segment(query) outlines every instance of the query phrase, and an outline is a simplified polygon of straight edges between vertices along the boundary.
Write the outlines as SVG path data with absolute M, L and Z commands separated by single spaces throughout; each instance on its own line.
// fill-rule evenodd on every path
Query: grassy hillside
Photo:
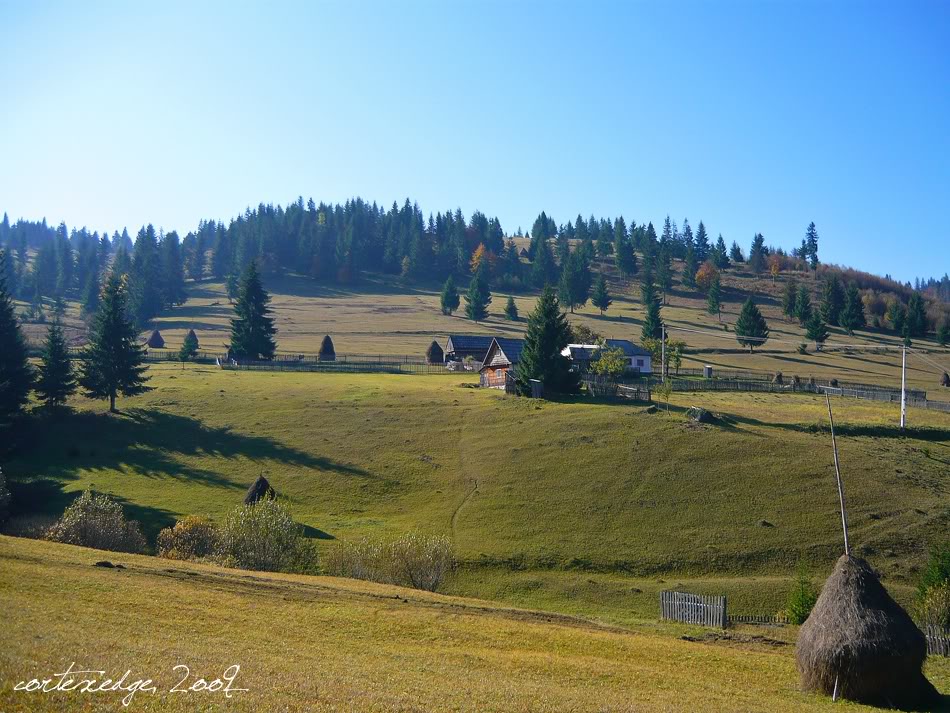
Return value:
M 120 710 L 123 693 L 14 693 L 15 683 L 64 671 L 70 662 L 117 677 L 131 668 L 132 678 L 151 677 L 159 690 L 136 693 L 128 710 L 148 711 L 235 710 L 486 711 L 583 710 L 641 711 L 684 710 L 733 711 L 805 711 L 831 709 L 830 700 L 798 692 L 790 631 L 767 637 L 734 631 L 718 635 L 684 628 L 635 633 L 570 618 L 497 607 L 490 604 L 346 580 L 246 572 L 0 537 L 0 592 L 9 611 L 4 646 L 0 648 L 0 708 L 6 711 L 103 710 Z M 185 674 L 172 668 L 180 663 L 190 667 L 189 685 L 201 676 L 211 680 L 236 663 L 241 667 L 231 687 L 249 689 L 227 701 L 221 693 L 168 693 Z M 932 660 L 926 672 L 943 692 L 950 691 L 950 671 L 945 660 Z M 125 566 L 120 570 L 90 566 L 103 557 Z M 691 641 L 674 637 L 670 633 L 689 633 Z
M 753 611 L 774 611 L 783 601 L 788 575 L 801 555 L 825 569 L 841 550 L 830 440 L 819 426 L 827 420 L 824 402 L 809 396 L 676 394 L 668 412 L 649 414 L 640 406 L 577 401 L 543 403 L 471 388 L 471 377 L 225 372 L 210 367 L 159 365 L 150 370 L 154 392 L 121 403 L 122 416 L 105 415 L 102 405 L 76 399 L 77 414 L 45 422 L 4 467 L 19 507 L 55 516 L 86 486 L 118 496 L 151 536 L 186 513 L 219 517 L 242 500 L 244 488 L 262 471 L 290 504 L 295 517 L 322 541 L 418 530 L 450 534 L 465 565 L 452 590 L 554 607 L 620 620 L 654 617 L 657 577 L 740 579 L 709 584 L 714 592 L 725 588 Z M 894 406 L 837 399 L 840 456 L 847 484 L 853 542 L 896 584 L 912 584 L 929 544 L 947 533 L 950 516 L 947 494 L 950 459 L 950 415 L 914 410 L 908 433 L 898 431 Z M 717 426 L 688 426 L 681 410 L 696 403 L 722 414 Z M 749 576 L 763 577 L 748 587 Z

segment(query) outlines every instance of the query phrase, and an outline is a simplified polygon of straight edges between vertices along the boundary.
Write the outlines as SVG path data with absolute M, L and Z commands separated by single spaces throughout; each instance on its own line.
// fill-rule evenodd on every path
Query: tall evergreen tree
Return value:
M 690 244 L 686 248 L 682 280 L 684 286 L 691 288 L 695 288 L 696 284 L 696 274 L 698 267 L 697 255 L 694 246 Z
M 89 343 L 83 353 L 79 381 L 87 397 L 97 399 L 109 398 L 111 412 L 116 412 L 115 402 L 118 395 L 133 396 L 150 390 L 145 384 L 144 350 L 137 342 L 137 330 L 127 315 L 128 302 L 125 278 L 113 273 L 106 282 L 100 301 L 100 305 L 90 328 Z
M 231 342 L 228 350 L 235 359 L 256 360 L 271 360 L 276 352 L 276 329 L 269 305 L 271 298 L 262 285 L 256 261 L 252 259 L 246 268 L 240 282 L 235 308 L 236 317 L 231 319 Z
M 672 289 L 673 283 L 673 276 L 672 257 L 669 247 L 661 247 L 656 258 L 656 276 L 657 284 L 662 293 L 662 300 L 665 304 L 666 297 Z
M 736 241 L 733 241 L 730 249 L 729 256 L 732 262 L 738 264 L 744 263 L 745 259 L 740 246 Z
M 605 276 L 602 273 L 598 278 L 591 296 L 591 303 L 600 310 L 602 316 L 612 303 Z
M 626 237 L 616 240 L 616 248 L 615 261 L 622 278 L 625 279 L 637 273 L 637 260 L 631 240 Z
M 41 364 L 35 390 L 43 402 L 51 408 L 65 404 L 69 396 L 75 393 L 77 386 L 65 337 L 59 320 L 52 323 L 48 330 L 41 357 Z
M 807 324 L 811 317 L 813 309 L 811 302 L 810 293 L 807 286 L 803 285 L 799 287 L 796 297 L 794 315 L 801 325 Z
M 130 305 L 137 327 L 144 328 L 163 308 L 162 276 L 161 265 L 156 235 L 153 225 L 149 225 L 141 229 L 137 236 L 133 253 L 130 286 Z
M 702 221 L 700 221 L 695 238 L 695 251 L 697 263 L 701 264 L 709 258 L 710 254 L 710 246 L 706 230 Z
M 950 344 L 950 317 L 945 316 L 938 327 L 936 336 L 939 344 L 944 347 Z
M 782 310 L 783 314 L 786 318 L 791 319 L 795 317 L 797 301 L 798 289 L 797 283 L 794 278 L 789 278 L 786 282 L 783 292 L 782 301 Z
M 749 263 L 750 267 L 757 275 L 764 271 L 766 264 L 766 253 L 764 243 L 764 238 L 762 234 L 756 233 L 753 240 L 749 256 Z
M 87 281 L 83 297 L 82 310 L 82 314 L 87 317 L 91 317 L 98 310 L 101 286 L 97 275 L 90 275 Z
M 660 339 L 662 335 L 662 324 L 660 312 L 660 302 L 651 273 L 644 273 L 641 285 L 641 296 L 646 312 L 641 331 L 641 339 L 645 341 L 649 339 Z
M 164 235 L 159 246 L 162 298 L 165 306 L 169 307 L 183 304 L 187 297 L 185 289 L 184 265 L 179 237 L 176 231 L 172 231 Z
M 768 326 L 760 311 L 750 296 L 743 305 L 734 328 L 737 340 L 740 345 L 749 347 L 751 353 L 756 347 L 761 346 L 767 341 L 769 334 Z
M 535 287 L 541 288 L 556 281 L 557 269 L 549 242 L 544 239 L 540 239 L 535 246 L 535 251 L 532 259 L 531 280 Z
M 846 330 L 849 335 L 853 333 L 855 329 L 859 329 L 866 326 L 866 319 L 864 311 L 864 307 L 859 290 L 855 282 L 849 284 L 845 297 L 844 305 L 839 316 L 840 325 Z
M 822 318 L 819 310 L 814 310 L 806 326 L 806 338 L 816 343 L 816 351 L 820 351 L 824 343 L 827 339 L 829 335 L 827 328 Z
M 923 298 L 919 292 L 915 291 L 910 296 L 907 307 L 905 323 L 911 338 L 922 338 L 926 336 L 927 332 L 927 322 L 926 309 Z
M 716 266 L 721 270 L 727 269 L 730 265 L 729 251 L 721 234 L 719 234 L 715 249 L 715 253 L 716 257 L 715 262 Z
M 440 297 L 440 304 L 441 310 L 444 315 L 451 315 L 457 310 L 460 304 L 460 296 L 453 279 L 452 275 L 449 275 L 444 284 Z
M 476 271 L 469 283 L 469 287 L 465 295 L 465 313 L 468 318 L 476 322 L 483 320 L 488 316 L 488 305 L 491 303 L 492 299 L 486 276 L 485 277 L 486 269 L 483 268 Z
M 28 361 L 27 347 L 15 314 L 12 296 L 8 291 L 5 276 L 5 266 L 8 256 L 6 249 L 0 249 L 0 430 L 19 415 L 27 402 L 33 379 L 33 371 Z
M 529 318 L 523 348 L 515 372 L 517 390 L 523 395 L 531 395 L 531 379 L 541 380 L 546 391 L 558 393 L 575 393 L 579 387 L 578 375 L 572 371 L 570 359 L 560 354 L 570 341 L 570 326 L 565 315 L 561 310 L 554 290 L 549 285 L 542 292 Z
M 517 306 L 513 298 L 513 296 L 509 295 L 504 310 L 504 315 L 507 320 L 512 321 L 518 321 L 519 317 Z
M 807 253 L 801 257 L 807 259 L 812 270 L 816 270 L 818 263 L 818 236 L 815 223 L 811 222 L 806 231 L 806 235 L 804 247 Z
M 572 314 L 576 306 L 583 306 L 589 298 L 591 283 L 591 275 L 589 266 L 583 254 L 579 250 L 571 254 L 563 267 L 559 284 L 559 297 L 561 304 L 567 305 Z
M 197 355 L 199 348 L 199 343 L 196 334 L 192 328 L 186 335 L 179 353 L 179 360 L 183 362 L 193 359 Z
M 837 273 L 831 273 L 824 283 L 821 307 L 822 318 L 829 325 L 839 325 L 839 317 L 844 305 L 845 295 L 839 278 Z
M 720 273 L 715 272 L 707 294 L 707 310 L 709 314 L 715 314 L 721 322 L 721 282 Z

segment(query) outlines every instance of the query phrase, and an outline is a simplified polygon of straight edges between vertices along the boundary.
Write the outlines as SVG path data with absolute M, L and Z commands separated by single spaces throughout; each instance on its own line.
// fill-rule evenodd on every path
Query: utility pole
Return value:
M 900 426 L 902 430 L 905 428 L 906 420 L 906 346 L 902 348 L 902 364 L 901 387 L 901 403 Z
M 666 367 L 665 350 L 666 352 L 665 324 L 661 324 L 661 375 L 662 383 L 665 384 L 666 376 Z

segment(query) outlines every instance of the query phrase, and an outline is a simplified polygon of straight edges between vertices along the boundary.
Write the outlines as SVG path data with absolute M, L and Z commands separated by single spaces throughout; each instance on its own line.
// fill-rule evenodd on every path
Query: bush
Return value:
M 435 536 L 412 533 L 390 542 L 365 539 L 356 543 L 341 541 L 332 547 L 325 561 L 325 572 L 330 575 L 355 578 L 431 591 L 436 591 L 454 564 L 454 552 L 450 541 L 444 536 Z
M 799 625 L 804 623 L 810 614 L 818 598 L 818 592 L 808 575 L 803 563 L 799 563 L 797 577 L 795 586 L 789 595 L 786 606 L 786 612 L 790 623 Z
M 187 516 L 172 527 L 161 530 L 157 538 L 157 548 L 159 556 L 171 559 L 184 560 L 191 560 L 212 557 L 218 549 L 219 535 L 217 526 L 209 519 L 197 516 Z
M 0 467 L 0 526 L 8 519 L 11 500 L 11 494 L 6 484 L 6 480 Z
M 261 571 L 306 572 L 312 570 L 316 563 L 316 554 L 308 539 L 304 537 L 301 527 L 294 522 L 286 506 L 278 500 L 266 498 L 251 505 L 241 505 L 230 512 L 219 532 L 219 543 L 214 559 L 226 566 Z
M 950 583 L 950 541 L 931 548 L 928 562 L 922 574 L 918 587 L 918 598 L 923 598 L 931 588 L 943 584 Z
M 919 621 L 923 627 L 931 626 L 943 628 L 950 628 L 950 582 L 944 582 L 930 586 L 919 599 L 917 608 Z
M 106 495 L 87 490 L 64 511 L 62 517 L 48 530 L 46 538 L 53 541 L 118 552 L 140 553 L 146 551 L 146 542 L 137 522 L 125 519 L 121 505 Z

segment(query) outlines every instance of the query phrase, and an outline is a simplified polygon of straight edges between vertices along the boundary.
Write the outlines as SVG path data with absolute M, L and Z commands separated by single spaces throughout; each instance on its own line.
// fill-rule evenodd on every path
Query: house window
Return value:
M 644 360 L 642 359 L 637 359 L 636 362 L 637 367 L 643 367 L 644 365 Z

